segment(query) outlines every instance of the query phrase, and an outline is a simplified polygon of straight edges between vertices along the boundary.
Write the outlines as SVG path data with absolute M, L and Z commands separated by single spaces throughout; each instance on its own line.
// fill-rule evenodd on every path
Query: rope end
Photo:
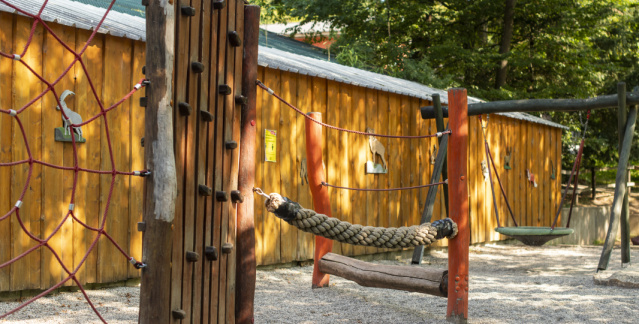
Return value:
M 146 267 L 147 265 L 145 263 L 136 261 L 132 256 L 129 260 L 130 263 L 137 269 L 141 269 Z
M 20 61 L 21 60 L 21 56 L 17 54 L 13 54 L 13 59 L 17 61 Z
M 12 109 L 9 110 L 9 115 L 13 117 L 17 116 L 17 111 L 16 111 Z

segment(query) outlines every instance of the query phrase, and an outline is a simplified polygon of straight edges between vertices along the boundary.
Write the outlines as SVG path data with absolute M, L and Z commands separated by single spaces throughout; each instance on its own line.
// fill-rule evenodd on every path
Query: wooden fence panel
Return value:
M 11 161 L 13 156 L 12 139 L 13 117 L 6 114 L 0 114 L 0 161 Z M 0 64 L 0 109 L 10 109 L 12 106 L 12 74 L 13 64 Z M 15 16 L 4 12 L 0 12 L 0 51 L 6 53 L 10 53 L 14 52 L 13 32 L 3 32 L 4 31 L 12 31 L 13 21 Z M 12 186 L 7 186 L 11 182 L 12 168 L 6 167 L 0 167 L 0 183 L 5 186 L 0 192 L 0 218 L 12 207 Z M 12 256 L 11 244 L 12 240 L 11 220 L 0 221 L 0 264 L 10 260 Z M 0 270 L 0 291 L 7 291 L 11 289 L 11 267 L 6 267 Z

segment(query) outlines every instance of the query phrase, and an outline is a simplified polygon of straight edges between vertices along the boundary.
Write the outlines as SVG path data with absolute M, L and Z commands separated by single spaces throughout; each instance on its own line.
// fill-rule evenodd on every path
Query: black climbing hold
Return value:
M 146 75 L 145 70 L 146 70 L 146 66 L 143 66 L 142 69 L 142 74 L 145 75 Z
M 228 149 L 233 149 L 237 148 L 238 145 L 236 141 L 235 141 L 230 140 L 225 142 L 225 148 Z
M 143 146 L 144 148 L 144 137 L 142 137 L 140 143 L 142 148 Z
M 233 248 L 233 244 L 231 243 L 224 243 L 222 246 L 222 252 L 225 254 L 230 254 Z
M 245 106 L 248 104 L 248 98 L 246 96 L 240 95 L 236 95 L 235 98 L 235 102 L 240 105 Z
M 199 261 L 199 254 L 195 252 L 191 251 L 187 251 L 186 254 L 186 260 L 189 262 L 195 262 Z
M 172 311 L 172 315 L 174 319 L 185 319 L 186 317 L 186 313 L 184 310 L 178 309 L 176 309 Z
M 200 114 L 202 121 L 207 122 L 212 122 L 214 119 L 213 115 L 207 111 L 203 110 L 200 110 Z
M 213 191 L 211 190 L 213 189 L 205 185 L 200 184 L 198 187 L 198 191 L 200 195 L 205 196 L 211 196 Z
M 142 107 L 147 107 L 147 97 L 140 97 L 139 101 L 139 105 Z
M 140 232 L 144 232 L 146 228 L 146 223 L 144 222 L 138 222 L 137 225 L 137 230 Z
M 191 62 L 191 67 L 193 71 L 193 72 L 197 73 L 201 73 L 203 72 L 205 67 L 204 64 L 203 64 L 199 62 Z
M 214 261 L 218 260 L 218 252 L 215 246 L 206 246 L 205 249 L 205 255 L 208 261 Z
M 181 11 L 182 15 L 193 17 L 191 16 L 195 16 L 196 12 L 195 8 L 188 6 L 181 6 Z
M 225 0 L 220 0 L 216 1 L 213 1 L 213 8 L 216 9 L 223 9 L 226 5 L 226 4 Z
M 184 116 L 188 116 L 191 114 L 192 108 L 188 103 L 184 102 L 179 102 L 178 106 L 180 114 L 180 115 Z
M 216 200 L 219 201 L 224 202 L 228 201 L 228 194 L 224 191 L 216 191 Z
M 225 84 L 222 84 L 218 86 L 218 93 L 222 95 L 230 95 L 232 92 L 232 90 L 230 86 Z
M 244 202 L 244 198 L 239 190 L 235 190 L 231 191 L 231 199 L 233 203 L 242 203 Z
M 228 37 L 230 45 L 234 47 L 238 47 L 241 46 L 242 42 L 242 41 L 239 34 L 235 31 L 231 31 L 228 33 Z

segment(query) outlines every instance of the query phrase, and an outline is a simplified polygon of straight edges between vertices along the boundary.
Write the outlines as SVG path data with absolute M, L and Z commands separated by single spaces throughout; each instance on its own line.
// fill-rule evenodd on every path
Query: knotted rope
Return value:
M 341 221 L 323 214 L 319 214 L 312 210 L 302 208 L 299 204 L 288 199 L 276 193 L 268 195 L 261 193 L 261 190 L 257 189 L 255 191 L 268 198 L 265 203 L 266 209 L 288 223 L 303 231 L 308 232 L 333 240 L 349 244 L 385 248 L 405 248 L 431 244 L 444 237 L 451 238 L 455 237 L 457 233 L 457 224 L 448 218 L 429 223 L 407 227 L 391 228 L 364 226 Z

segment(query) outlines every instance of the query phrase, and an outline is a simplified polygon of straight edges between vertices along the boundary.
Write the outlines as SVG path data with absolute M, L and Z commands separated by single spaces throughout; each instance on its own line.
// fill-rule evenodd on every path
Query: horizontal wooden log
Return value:
M 513 100 L 468 104 L 468 116 L 474 116 L 484 114 L 514 112 L 531 112 L 554 111 L 583 111 L 593 109 L 615 108 L 618 104 L 618 99 L 617 95 L 606 95 L 597 97 L 585 99 L 535 99 Z M 434 119 L 436 116 L 435 110 L 433 106 L 420 107 L 423 119 Z M 639 93 L 634 92 L 626 94 L 626 101 L 628 105 L 639 104 Z M 443 108 L 444 117 L 448 117 L 448 108 Z
M 403 266 L 383 265 L 370 263 L 331 253 L 328 253 L 319 260 L 319 270 L 323 273 L 334 275 L 353 281 L 362 286 L 368 287 L 383 288 L 416 292 L 443 297 L 447 297 L 448 287 L 448 271 L 443 269 L 435 269 L 413 266 Z

